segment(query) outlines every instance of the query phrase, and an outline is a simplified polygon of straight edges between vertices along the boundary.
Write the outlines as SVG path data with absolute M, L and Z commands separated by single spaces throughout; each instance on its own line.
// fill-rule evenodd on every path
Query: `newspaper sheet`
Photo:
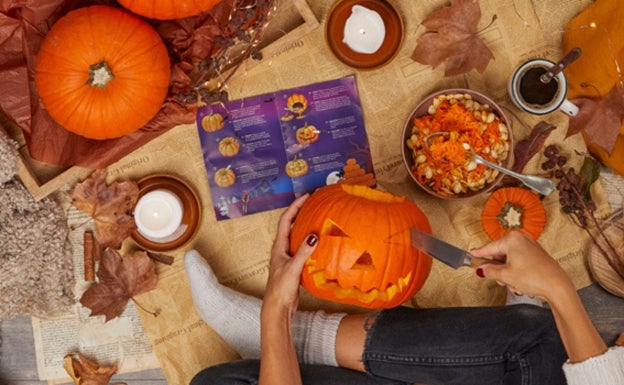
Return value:
M 469 203 L 438 200 L 419 190 L 409 178 L 400 155 L 402 129 L 413 108 L 429 93 L 446 88 L 468 88 L 484 92 L 498 103 L 509 113 L 515 141 L 526 137 L 534 125 L 543 120 L 556 126 L 546 144 L 557 143 L 569 154 L 587 150 L 580 136 L 565 138 L 568 118 L 560 112 L 538 117 L 519 112 L 511 103 L 507 95 L 507 81 L 514 68 L 528 58 L 541 57 L 557 60 L 560 56 L 561 32 L 569 19 L 590 4 L 592 0 L 515 0 L 511 2 L 480 0 L 482 17 L 478 27 L 479 35 L 493 52 L 495 57 L 482 75 L 474 71 L 460 77 L 444 77 L 444 67 L 433 68 L 414 62 L 410 57 L 418 36 L 425 32 L 420 22 L 433 11 L 449 3 L 445 0 L 392 0 L 404 21 L 404 41 L 396 57 L 381 69 L 370 71 L 356 71 L 337 60 L 324 42 L 324 28 L 320 26 L 287 48 L 267 57 L 260 63 L 241 70 L 228 84 L 229 97 L 233 100 L 355 74 L 374 166 L 380 188 L 408 197 L 420 206 L 428 217 L 434 234 L 447 241 L 468 249 L 484 244 L 488 239 L 479 222 L 480 210 L 487 196 L 472 199 Z M 175 258 L 172 266 L 157 264 L 159 283 L 157 288 L 139 297 L 145 307 L 161 310 L 157 318 L 138 310 L 144 328 L 169 384 L 186 385 L 195 373 L 208 366 L 238 357 L 195 313 L 182 262 L 183 253 L 192 248 L 197 249 L 207 260 L 221 281 L 235 290 L 261 297 L 266 283 L 269 255 L 278 219 L 283 210 L 279 209 L 225 221 L 216 220 L 196 125 L 183 125 L 174 128 L 107 168 L 110 180 L 138 180 L 148 175 L 169 174 L 184 179 L 199 196 L 203 210 L 199 232 L 190 242 L 168 253 Z M 424 287 L 408 305 L 425 307 L 493 305 L 503 303 L 505 292 L 496 283 L 478 279 L 471 269 L 453 270 L 435 261 L 433 269 Z M 544 199 L 548 222 L 539 240 L 571 276 L 578 289 L 594 282 L 585 264 L 591 241 L 588 235 L 561 212 L 556 193 Z M 323 308 L 330 310 L 363 311 L 355 308 L 318 300 L 303 291 L 299 306 L 304 309 Z M 322 25 L 335 0 L 308 2 Z M 601 184 L 597 184 L 593 192 L 601 215 L 609 215 L 609 201 Z M 539 173 L 543 155 L 537 155 L 524 167 L 526 173 Z M 621 183 L 615 191 L 622 191 Z M 573 162 L 582 161 L 572 156 Z M 131 241 L 124 247 L 133 247 Z
M 77 301 L 91 283 L 84 280 L 83 236 L 84 232 L 92 229 L 92 222 L 89 217 L 65 202 L 73 254 L 74 272 L 76 284 L 74 293 L 77 300 L 72 313 L 57 317 L 49 318 L 32 317 L 38 377 L 53 384 L 70 382 L 67 372 L 63 369 L 63 359 L 66 354 L 79 352 L 102 365 L 119 364 L 119 373 L 159 368 L 159 363 L 152 351 L 151 344 L 142 325 L 141 319 L 134 304 L 130 302 L 121 316 L 104 323 L 104 316 L 89 317 L 90 311 Z

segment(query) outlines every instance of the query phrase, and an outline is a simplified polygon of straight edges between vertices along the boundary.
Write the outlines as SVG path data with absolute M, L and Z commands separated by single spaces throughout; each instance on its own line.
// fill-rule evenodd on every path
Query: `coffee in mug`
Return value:
M 540 115 L 549 113 L 559 109 L 571 116 L 575 116 L 578 112 L 578 108 L 567 99 L 567 80 L 564 73 L 560 72 L 547 82 L 541 81 L 542 75 L 546 74 L 550 68 L 556 64 L 545 59 L 532 59 L 522 64 L 514 73 L 509 83 L 509 93 L 512 100 L 516 106 L 527 112 Z

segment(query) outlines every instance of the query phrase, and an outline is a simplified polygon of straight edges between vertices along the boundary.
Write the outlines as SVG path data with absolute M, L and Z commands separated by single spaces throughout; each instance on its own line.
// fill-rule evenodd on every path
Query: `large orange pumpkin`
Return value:
M 290 242 L 291 252 L 295 253 L 308 233 L 316 233 L 319 238 L 317 249 L 307 260 L 302 273 L 302 285 L 312 294 L 323 299 L 370 308 L 389 308 L 399 305 L 408 300 L 422 287 L 429 274 L 432 262 L 430 257 L 411 246 L 410 228 L 414 227 L 427 232 L 431 231 L 429 221 L 421 210 L 413 203 L 405 198 L 361 185 L 340 184 L 322 187 L 311 195 L 301 209 L 292 227 Z
M 148 18 L 164 20 L 183 18 L 196 15 L 202 12 L 211 10 L 221 0 L 119 0 L 120 4 L 129 10 L 137 14 Z
M 35 70 L 35 84 L 43 104 L 51 117 L 67 130 L 92 139 L 104 139 L 120 137 L 141 128 L 157 114 L 166 97 L 170 80 L 170 62 L 166 48 L 157 32 L 146 22 L 123 10 L 107 6 L 91 6 L 72 11 L 57 21 L 46 36 L 38 53 Z

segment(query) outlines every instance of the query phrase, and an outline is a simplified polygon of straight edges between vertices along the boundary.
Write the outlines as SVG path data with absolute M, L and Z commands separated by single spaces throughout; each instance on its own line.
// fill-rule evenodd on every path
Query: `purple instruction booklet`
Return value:
M 197 114 L 197 125 L 217 221 L 234 218 L 287 206 L 297 197 L 327 184 L 346 182 L 347 177 L 354 183 L 374 185 L 374 171 L 358 93 L 354 76 L 338 79 L 246 98 L 226 103 L 201 107 Z

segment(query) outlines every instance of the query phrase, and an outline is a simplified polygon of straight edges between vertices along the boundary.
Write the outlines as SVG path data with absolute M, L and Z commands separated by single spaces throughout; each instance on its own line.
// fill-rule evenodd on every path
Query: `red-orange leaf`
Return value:
M 451 76 L 464 74 L 475 68 L 479 73 L 483 73 L 490 60 L 494 58 L 493 54 L 481 39 L 477 37 L 477 25 L 481 17 L 481 11 L 477 0 L 452 0 L 450 5 L 444 7 L 428 16 L 422 23 L 429 30 L 417 39 L 417 45 L 411 56 L 412 59 L 423 64 L 428 64 L 434 68 L 445 62 L 445 76 Z
M 87 289 L 80 299 L 80 303 L 91 310 L 91 316 L 98 315 L 105 315 L 107 321 L 120 315 L 124 310 L 129 300 L 136 295 L 146 292 L 154 288 L 158 282 L 153 262 L 144 251 L 138 251 L 127 254 L 123 257 L 115 250 L 108 248 L 103 253 L 97 274 L 98 282 Z
M 571 136 L 584 130 L 587 137 L 588 144 L 594 143 L 601 147 L 609 154 L 612 152 L 621 129 L 624 116 L 624 87 L 616 85 L 611 89 L 608 95 L 598 101 L 586 98 L 575 99 L 574 102 L 579 108 L 579 112 L 577 116 L 570 118 L 567 136 Z
M 101 169 L 96 171 L 82 183 L 76 184 L 69 194 L 75 207 L 91 216 L 94 220 L 95 228 L 95 236 L 98 242 L 103 248 L 110 247 L 116 249 L 120 248 L 122 242 L 136 227 L 131 211 L 137 201 L 139 191 L 137 183 L 128 181 L 120 183 L 116 182 L 106 185 L 106 170 Z

